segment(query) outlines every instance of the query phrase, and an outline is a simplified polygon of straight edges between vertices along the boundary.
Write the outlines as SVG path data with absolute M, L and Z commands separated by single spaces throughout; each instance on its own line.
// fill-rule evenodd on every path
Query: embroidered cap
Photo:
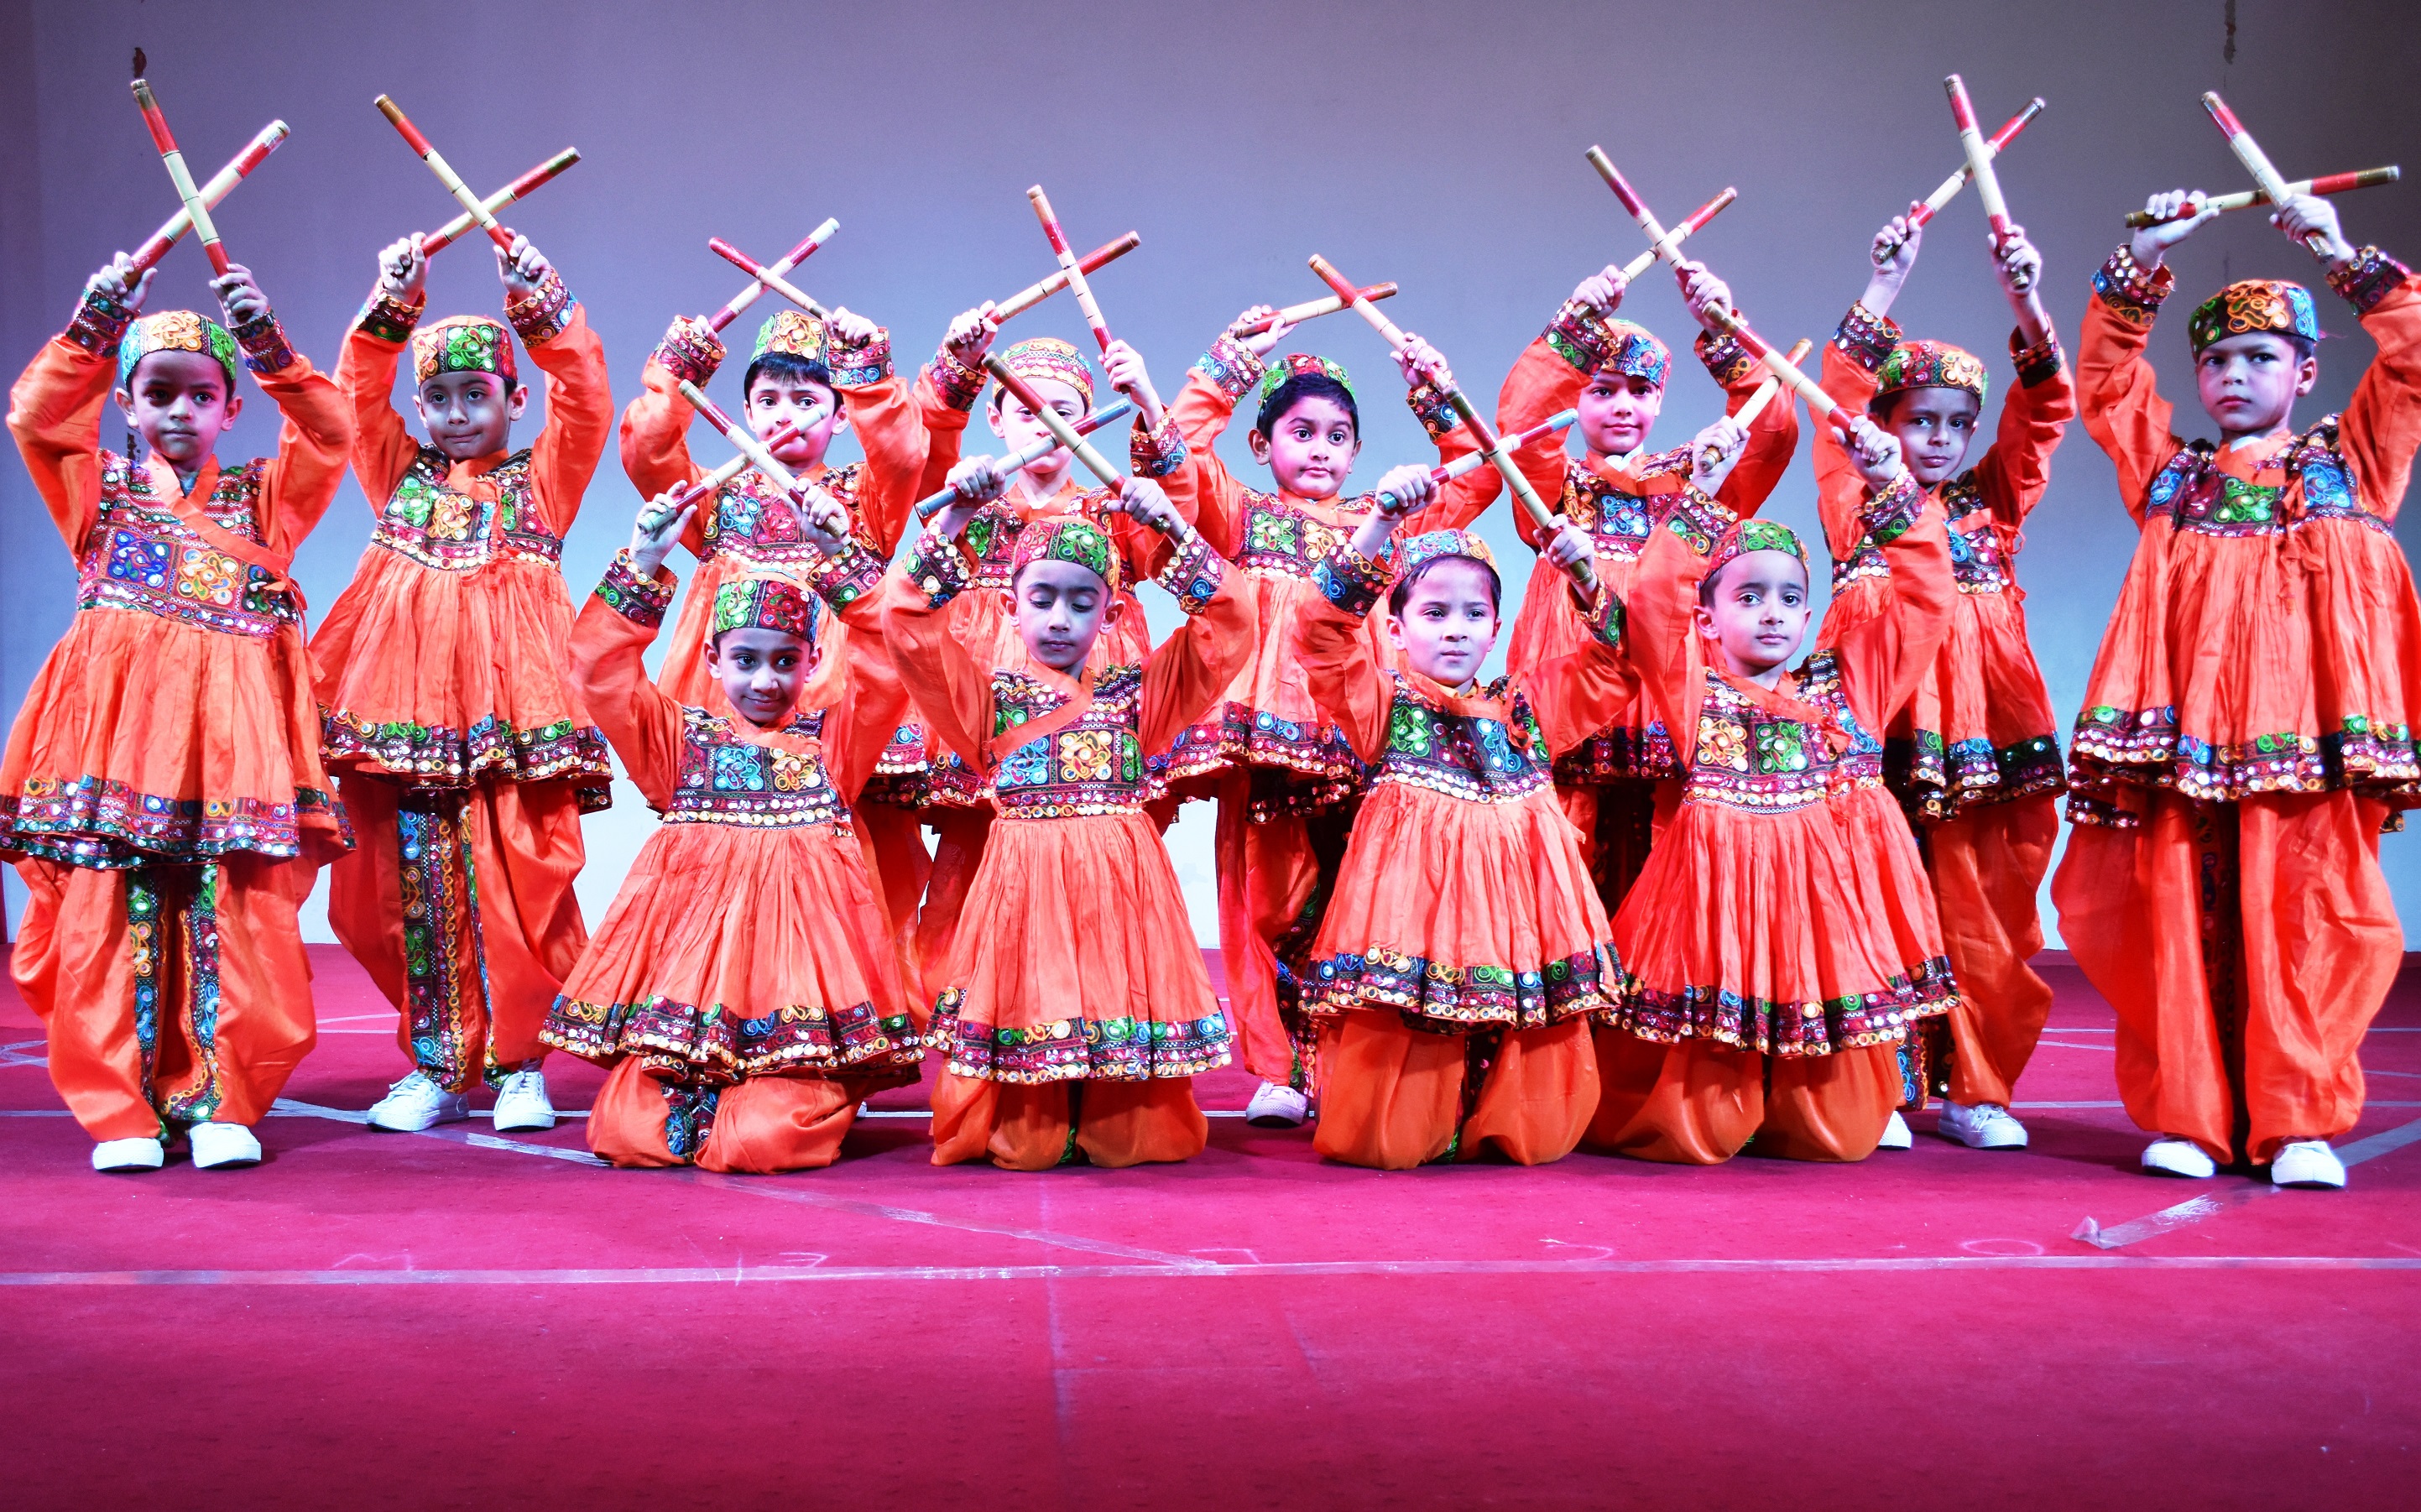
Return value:
M 1046 560 L 1070 563 L 1092 570 L 1113 593 L 1120 586 L 1119 557 L 1107 534 L 1092 522 L 1078 515 L 1027 523 L 1021 531 L 1012 569 L 1012 582 L 1031 563 Z
M 2311 296 L 2303 287 L 2288 281 L 2250 279 L 2233 282 L 2197 306 L 2190 318 L 2189 330 L 2193 351 L 2197 354 L 2217 341 L 2241 335 L 2265 333 L 2292 336 L 2315 343 L 2323 337 Z
M 510 335 L 501 323 L 484 317 L 452 315 L 419 330 L 413 336 L 415 383 L 425 382 L 439 373 L 461 371 L 492 373 L 510 382 L 518 380 Z
M 1669 379 L 1671 353 L 1665 344 L 1641 325 L 1625 319 L 1612 318 L 1596 320 L 1601 332 L 1601 351 L 1605 353 L 1597 369 L 1642 379 L 1661 388 Z
M 1972 352 L 1952 344 L 1932 340 L 1909 340 L 1894 346 L 1878 372 L 1878 400 L 1913 389 L 1934 387 L 1957 389 L 1973 395 L 1980 406 L 1988 395 L 1989 378 L 1984 363 Z
M 1009 371 L 1027 381 L 1047 380 L 1062 382 L 1075 388 L 1087 411 L 1092 407 L 1093 375 L 1086 359 L 1071 344 L 1054 337 L 1038 337 L 1017 343 L 1001 355 L 1003 363 Z
M 1710 582 L 1735 559 L 1753 552 L 1776 551 L 1790 553 L 1805 566 L 1809 560 L 1804 542 L 1792 528 L 1777 521 L 1754 516 L 1729 525 L 1717 541 L 1704 579 Z
M 716 588 L 710 637 L 734 630 L 763 629 L 810 641 L 815 637 L 820 607 L 816 594 L 787 575 L 756 570 L 726 581 Z
M 121 337 L 118 351 L 118 386 L 131 390 L 134 372 L 142 358 L 163 351 L 188 351 L 206 355 L 217 361 L 226 374 L 229 393 L 233 393 L 239 352 L 233 335 L 225 327 L 191 310 L 174 310 L 145 316 L 133 321 Z
M 771 316 L 759 328 L 751 354 L 751 363 L 771 353 L 786 354 L 817 364 L 827 363 L 827 332 L 824 320 L 799 309 L 783 309 Z
M 1322 376 L 1333 380 L 1345 389 L 1348 395 L 1357 397 L 1346 368 L 1333 360 L 1308 353 L 1292 353 L 1276 359 L 1270 363 L 1259 388 L 1259 397 L 1266 402 L 1290 379 L 1300 376 Z
M 1443 530 L 1415 536 L 1396 543 L 1400 562 L 1399 579 L 1408 579 L 1435 562 L 1446 558 L 1462 558 L 1476 561 L 1494 571 L 1496 565 L 1492 551 L 1477 535 L 1463 530 Z

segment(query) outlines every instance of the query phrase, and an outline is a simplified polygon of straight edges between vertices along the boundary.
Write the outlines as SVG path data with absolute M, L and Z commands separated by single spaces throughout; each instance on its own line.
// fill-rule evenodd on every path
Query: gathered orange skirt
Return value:
M 1274 769 L 1296 777 L 1287 806 L 1300 812 L 1329 806 L 1348 797 L 1363 776 L 1363 767 L 1340 727 L 1323 715 L 1311 697 L 1306 674 L 1294 649 L 1296 627 L 1308 598 L 1320 591 L 1310 579 L 1278 571 L 1247 569 L 1241 578 L 1254 611 L 1256 636 L 1252 655 L 1220 701 L 1171 743 L 1164 781 L 1183 785 L 1182 797 L 1210 797 L 1219 772 L 1242 766 Z M 1365 631 L 1379 666 L 1392 665 L 1394 658 L 1379 614 L 1366 619 Z
M 1558 785 L 1570 786 L 1662 779 L 1679 775 L 1671 740 L 1644 696 L 1633 697 L 1607 725 L 1555 760 L 1554 771 Z M 1507 636 L 1507 668 L 1518 678 L 1552 662 L 1586 650 L 1596 637 L 1571 596 L 1566 576 L 1557 571 L 1532 571 Z M 1637 569 L 1637 558 L 1599 553 L 1594 565 L 1605 590 L 1619 599 L 1628 595 Z

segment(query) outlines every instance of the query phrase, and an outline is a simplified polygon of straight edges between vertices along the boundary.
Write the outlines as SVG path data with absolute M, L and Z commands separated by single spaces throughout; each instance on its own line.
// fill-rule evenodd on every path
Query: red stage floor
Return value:
M 914 1095 L 886 1097 L 834 1170 L 774 1179 L 606 1171 L 588 1160 L 576 1119 L 547 1135 L 497 1138 L 472 1123 L 420 1136 L 369 1134 L 356 1120 L 398 1068 L 387 1013 L 348 959 L 319 950 L 322 1040 L 261 1132 L 272 1159 L 257 1171 L 98 1177 L 46 1083 L 39 1031 L 12 991 L 0 999 L 0 1497 L 10 1507 L 569 1507 L 685 1504 L 1020 1507 L 2003 1505 L 2123 1508 L 2412 1504 L 2421 1427 L 2421 989 L 2403 989 L 2366 1048 L 2373 1097 L 2347 1193 L 2274 1192 L 2241 1177 L 2165 1184 L 2132 1171 L 2141 1141 L 2114 1101 L 2109 1012 L 2071 971 L 2020 1104 L 2035 1141 L 2023 1154 L 1973 1153 L 1920 1132 L 1918 1149 L 1834 1169 L 1747 1158 L 1707 1171 L 1577 1156 L 1548 1168 L 1461 1167 L 1382 1176 L 1318 1162 L 1306 1137 L 1214 1117 L 1210 1150 L 1185 1167 L 1023 1175 L 930 1167 Z M 558 1059 L 557 1103 L 585 1106 L 599 1074 Z M 1203 1081 L 1206 1106 L 1239 1110 L 1250 1083 L 1233 1071 Z

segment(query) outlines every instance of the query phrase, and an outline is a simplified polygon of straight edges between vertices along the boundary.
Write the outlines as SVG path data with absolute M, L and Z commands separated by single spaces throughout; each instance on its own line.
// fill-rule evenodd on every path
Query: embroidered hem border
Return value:
M 328 763 L 352 763 L 375 772 L 437 786 L 461 786 L 493 772 L 516 783 L 586 777 L 610 784 L 613 769 L 603 733 L 595 726 L 574 726 L 569 719 L 534 730 L 509 730 L 496 718 L 484 719 L 466 735 L 448 728 L 368 721 L 346 710 L 321 709 L 322 754 Z
M 867 1001 L 832 1011 L 819 1005 L 789 1004 L 761 1018 L 742 1019 L 718 1005 L 700 1006 L 653 993 L 637 1002 L 598 1003 L 558 995 L 539 1036 L 542 1042 L 601 1064 L 632 1054 L 708 1080 L 734 1081 L 800 1068 L 912 1068 L 922 1061 L 924 1047 L 908 1015 L 881 1016 Z
M 346 850 L 354 843 L 341 803 L 329 792 L 297 788 L 293 803 L 266 803 L 257 799 L 180 799 L 142 793 L 122 783 L 86 775 L 70 782 L 35 778 L 26 780 L 18 794 L 0 797 L 0 849 L 92 869 L 124 869 L 149 865 L 199 863 L 238 851 L 288 859 L 303 853 L 305 833 L 326 834 L 325 826 L 310 820 L 333 821 L 334 836 Z
M 2167 787 L 2193 801 L 2234 802 L 2262 792 L 2314 792 L 2349 788 L 2377 796 L 2399 807 L 2421 806 L 2421 749 L 2407 727 L 2377 724 L 2361 715 L 2349 719 L 2337 733 L 2316 737 L 2283 731 L 2236 746 L 2215 746 L 2179 730 L 2174 709 L 2130 711 L 2104 707 L 2086 709 L 2078 719 L 2070 764 L 2070 781 L 2077 788 L 2104 796 L 2118 785 Z
M 1996 750 L 1980 739 L 1946 746 L 1937 732 L 1918 731 L 1912 740 L 1887 740 L 1884 760 L 1886 783 L 1915 817 L 1944 820 L 1969 807 L 2009 801 L 2031 794 L 2062 790 L 2068 782 L 2056 739 L 2048 733 Z
M 1620 1007 L 1610 1021 L 1634 1037 L 1659 1044 L 1699 1039 L 1740 1050 L 1778 1056 L 1814 1056 L 1853 1048 L 1899 1043 L 1918 1020 L 1947 1013 L 1959 997 L 1948 959 L 1940 956 L 1909 968 L 1884 990 L 1815 1003 L 1787 1004 L 1751 998 L 1711 985 L 1664 992 L 1649 989 L 1636 976 L 1623 977 Z
M 1455 1033 L 1484 1026 L 1537 1028 L 1577 1016 L 1615 1010 L 1615 986 L 1621 978 L 1619 962 L 1611 944 L 1601 943 L 1588 952 L 1525 969 L 1489 964 L 1454 966 L 1382 947 L 1314 959 L 1302 988 L 1304 1012 L 1330 1016 L 1353 1009 L 1394 1009 L 1409 1026 Z
M 1238 765 L 1275 769 L 1323 784 L 1358 784 L 1364 770 L 1339 728 L 1332 725 L 1308 726 L 1287 721 L 1237 701 L 1227 701 L 1213 718 L 1207 718 L 1179 732 L 1155 774 L 1164 782 L 1182 781 Z
M 1193 1021 L 1157 1021 L 1126 1017 L 1110 1020 L 1063 1019 L 1020 1028 L 1002 1028 L 961 1021 L 962 989 L 951 988 L 939 994 L 924 1043 L 944 1053 L 951 1073 L 1020 1085 L 1083 1080 L 1138 1081 L 1193 1076 L 1229 1064 L 1233 1035 L 1224 1011 Z

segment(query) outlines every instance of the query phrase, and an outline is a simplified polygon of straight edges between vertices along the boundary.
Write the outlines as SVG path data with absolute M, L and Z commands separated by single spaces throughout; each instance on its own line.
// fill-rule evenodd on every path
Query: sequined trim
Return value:
M 107 357 L 116 355 L 126 331 L 137 316 L 134 309 L 102 291 L 87 289 L 60 338 L 92 355 Z
M 702 387 L 707 384 L 727 355 L 726 346 L 706 322 L 686 317 L 676 317 L 651 355 L 675 380 L 688 382 Z
M 2326 275 L 2330 287 L 2351 305 L 2358 317 L 2366 317 L 2388 293 L 2405 284 L 2413 275 L 2410 269 L 2374 245 L 2366 245 L 2358 250 L 2352 258 L 2341 267 L 2330 269 Z
M 1266 364 L 1242 342 L 1224 333 L 1194 366 L 1194 371 L 1200 374 L 1226 396 L 1232 406 L 1259 382 L 1266 370 Z
M 1131 1017 L 1105 1020 L 1062 1019 L 1024 1027 L 996 1027 L 962 1021 L 963 990 L 951 987 L 937 998 L 925 1043 L 946 1056 L 949 1070 L 956 1075 L 1017 1084 L 1083 1080 L 1133 1081 L 1195 1076 L 1229 1063 L 1233 1034 L 1223 1011 L 1194 1021 L 1159 1021 Z
M 836 334 L 829 335 L 827 345 L 827 366 L 835 388 L 866 388 L 881 383 L 890 377 L 892 369 L 892 348 L 888 331 L 878 327 L 875 336 L 861 344 L 851 343 Z
M 1430 382 L 1423 382 L 1407 391 L 1408 405 L 1433 443 L 1441 441 L 1461 425 L 1461 419 L 1452 407 L 1450 393 Z
M 1917 483 L 1913 472 L 1903 466 L 1899 474 L 1865 504 L 1862 519 L 1865 526 L 1864 538 L 1882 548 L 1895 542 L 1917 523 L 1927 495 Z
M 1707 370 L 1719 385 L 1729 388 L 1745 382 L 1758 367 L 1758 359 L 1732 335 L 1726 334 L 1721 335 L 1702 331 L 1694 342 L 1694 349 Z
M 231 333 L 243 351 L 246 366 L 256 374 L 274 374 L 292 366 L 298 360 L 274 312 L 265 310 L 260 316 L 233 327 Z
M 1878 373 L 1895 347 L 1902 341 L 1902 331 L 1889 317 L 1876 314 L 1860 303 L 1853 303 L 1841 320 L 1833 338 L 1833 346 L 1870 376 Z
M 1164 412 L 1160 426 L 1145 429 L 1139 421 L 1130 434 L 1131 471 L 1137 476 L 1158 479 L 1172 475 L 1182 468 L 1189 456 L 1189 447 L 1178 427 L 1174 413 Z
M 264 640 L 301 626 L 301 614 L 287 585 L 265 569 L 225 554 L 191 531 L 154 491 L 148 472 L 104 449 L 96 456 L 101 471 L 99 514 L 79 559 L 78 610 L 133 611 L 220 633 Z M 223 471 L 211 493 L 198 504 L 203 516 L 229 534 L 258 543 L 257 509 L 267 463 L 258 459 Z
M 2047 732 L 1996 750 L 1982 738 L 1946 745 L 1939 732 L 1918 730 L 1909 739 L 1886 741 L 1885 778 L 1913 816 L 1927 820 L 1946 820 L 1972 807 L 2064 789 L 2068 782 L 2057 739 Z
M 399 301 L 385 293 L 383 285 L 375 288 L 355 320 L 356 328 L 373 338 L 400 346 L 409 341 L 426 308 L 426 296 L 417 296 L 410 302 Z
M 1139 666 L 1117 666 L 1101 671 L 1095 678 L 1090 705 L 1070 724 L 1045 736 L 1009 746 L 1007 740 L 1018 727 L 1065 707 L 1070 695 L 1020 670 L 999 669 L 992 676 L 995 747 L 1007 747 L 998 757 L 991 778 L 993 802 L 1002 819 L 1041 820 L 1139 812 L 1150 795 L 1148 766 L 1137 735 L 1144 674 Z
M 2026 387 L 2034 387 L 2057 377 L 2064 367 L 2064 355 L 2056 332 L 2047 328 L 2040 341 L 2031 346 L 2023 345 L 2023 333 L 2012 330 L 2009 342 L 2012 359 L 2020 383 Z
M 616 553 L 593 596 L 636 625 L 650 629 L 660 626 L 675 596 L 679 585 L 661 566 L 652 579 L 639 578 L 630 551 L 626 547 Z
M 1178 600 L 1180 610 L 1189 616 L 1203 614 L 1223 585 L 1226 565 L 1201 535 L 1190 533 L 1173 550 L 1169 559 L 1153 580 Z
M 2114 803 L 2117 786 L 2163 787 L 2196 801 L 2234 802 L 2264 792 L 2315 792 L 2349 788 L 2377 795 L 2402 807 L 2421 803 L 2421 747 L 2416 747 L 2410 726 L 2351 715 L 2337 731 L 2318 737 L 2290 731 L 2265 735 L 2237 745 L 2215 745 L 2180 730 L 2175 707 L 2135 710 L 2098 705 L 2079 713 L 2070 759 L 2070 783 L 2091 802 Z
M 1855 787 L 1882 786 L 1882 743 L 1858 723 L 1850 704 L 1835 653 L 1825 649 L 1809 658 L 1795 676 L 1793 694 L 1825 718 L 1810 724 L 1773 710 L 1710 669 L 1687 762 L 1685 799 L 1765 814 L 1807 809 Z
M 1628 1033 L 1655 1044 L 1699 1040 L 1775 1056 L 1820 1056 L 1852 1048 L 1898 1043 L 1917 1021 L 1948 1012 L 1959 997 L 1947 959 L 1939 957 L 1906 967 L 1881 990 L 1808 1003 L 1781 1003 L 1749 997 L 1711 984 L 1671 991 L 1652 990 L 1635 976 L 1625 976 L 1616 1021 Z
M 807 576 L 809 583 L 835 612 L 842 611 L 867 595 L 879 589 L 883 572 L 883 561 L 863 542 L 852 536 L 835 554 L 818 554 L 809 564 Z
M 540 279 L 525 297 L 508 301 L 506 316 L 525 347 L 533 350 L 555 338 L 570 327 L 571 311 L 575 303 L 558 271 L 550 265 Z
M 652 993 L 634 1003 L 600 1003 L 557 996 L 539 1037 L 544 1043 L 602 1064 L 631 1054 L 720 1083 L 793 1070 L 872 1067 L 912 1070 L 922 1058 L 924 1046 L 908 1014 L 883 1015 L 868 1001 L 836 1007 L 806 1003 L 790 1003 L 751 1019 L 719 1005 L 697 1005 Z
M 1330 603 L 1358 617 L 1367 616 L 1392 585 L 1392 541 L 1378 560 L 1365 555 L 1348 540 L 1316 566 L 1313 572 L 1313 584 Z
M 407 723 L 369 721 L 346 710 L 321 709 L 322 752 L 327 760 L 417 781 L 420 786 L 460 787 L 492 772 L 505 780 L 523 782 L 587 777 L 609 782 L 613 767 L 602 732 L 595 726 L 577 726 L 568 718 L 537 729 L 512 730 L 498 716 L 488 716 L 466 731 Z
M 1313 812 L 1342 801 L 1358 789 L 1365 770 L 1340 727 L 1331 723 L 1307 725 L 1283 719 L 1238 701 L 1227 701 L 1177 736 L 1164 756 L 1156 760 L 1157 772 L 1163 784 L 1172 784 L 1233 766 L 1270 768 L 1310 779 L 1288 793 L 1284 810 L 1290 813 Z
M 1315 959 L 1302 993 L 1305 1012 L 1331 1016 L 1355 1009 L 1394 1009 L 1409 1027 L 1455 1033 L 1484 1025 L 1528 1029 L 1614 1008 L 1621 967 L 1611 944 L 1600 943 L 1589 952 L 1525 968 L 1491 964 L 1454 965 L 1380 946 Z
M 921 591 L 929 608 L 939 609 L 971 585 L 975 569 L 961 543 L 929 529 L 920 535 L 900 569 L 904 580 Z
M 439 571 L 472 571 L 499 560 L 537 561 L 552 566 L 558 564 L 563 544 L 539 503 L 532 470 L 532 453 L 526 448 L 515 453 L 478 479 L 496 497 L 484 500 L 450 483 L 451 461 L 434 447 L 422 447 L 385 504 L 373 535 L 373 544 Z
M 2098 298 L 2123 322 L 2138 330 L 2148 330 L 2153 323 L 2162 303 L 2174 291 L 2175 273 L 2164 265 L 2148 273 L 2133 259 L 2130 246 L 2122 243 L 2093 275 L 2092 284 Z
M 963 412 L 972 410 L 984 386 L 986 376 L 981 370 L 968 368 L 944 349 L 926 366 L 925 373 L 929 382 L 936 394 L 947 407 Z
M 86 774 L 73 780 L 27 776 L 15 795 L 0 796 L 0 849 L 93 869 L 118 869 L 166 863 L 192 863 L 241 851 L 283 858 L 301 855 L 305 826 L 324 834 L 333 830 L 347 850 L 352 844 L 341 806 L 331 793 L 297 788 L 291 803 L 273 803 L 251 798 L 184 799 L 140 792 L 124 783 Z

